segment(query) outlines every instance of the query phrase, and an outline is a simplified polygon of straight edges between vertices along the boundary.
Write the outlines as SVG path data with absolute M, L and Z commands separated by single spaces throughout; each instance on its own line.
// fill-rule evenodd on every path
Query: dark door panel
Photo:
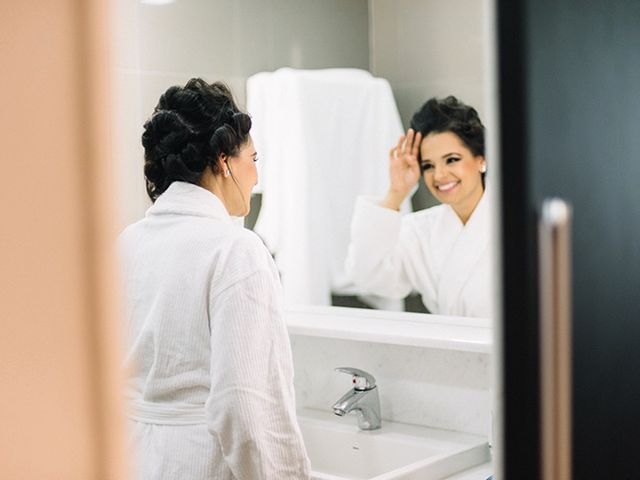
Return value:
M 498 2 L 499 65 L 502 167 L 502 223 L 504 302 L 504 361 L 506 474 L 509 479 L 539 478 L 538 395 L 538 327 L 536 215 L 544 198 L 559 196 L 573 205 L 572 253 L 573 257 L 573 429 L 574 479 L 604 478 L 631 479 L 640 478 L 640 456 L 636 451 L 640 443 L 640 0 L 601 1 L 520 0 Z

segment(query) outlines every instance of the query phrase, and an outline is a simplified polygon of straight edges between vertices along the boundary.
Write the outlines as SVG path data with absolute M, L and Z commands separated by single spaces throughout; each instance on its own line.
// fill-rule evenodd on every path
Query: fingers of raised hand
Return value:
M 400 155 L 405 156 L 410 156 L 416 158 L 418 154 L 422 136 L 420 132 L 415 132 L 412 128 L 408 129 L 406 137 L 400 137 L 404 140 L 401 146 L 399 142 L 398 148 Z
M 400 160 L 400 164 L 405 166 L 414 167 L 417 163 L 418 154 L 422 136 L 420 132 L 416 132 L 410 128 L 408 130 L 406 135 L 401 135 L 396 146 L 390 150 L 389 156 L 392 161 Z
M 422 136 L 420 132 L 416 132 L 411 150 L 411 155 L 417 158 L 418 156 L 420 146 L 422 138 Z
M 404 148 L 404 152 L 402 153 L 410 153 L 414 140 L 415 133 L 413 129 L 409 128 L 407 132 L 406 139 L 406 140 L 403 146 Z
M 403 135 L 401 135 L 395 148 L 396 152 L 396 156 L 399 157 L 403 155 L 404 153 L 404 146 L 406 142 L 406 137 Z

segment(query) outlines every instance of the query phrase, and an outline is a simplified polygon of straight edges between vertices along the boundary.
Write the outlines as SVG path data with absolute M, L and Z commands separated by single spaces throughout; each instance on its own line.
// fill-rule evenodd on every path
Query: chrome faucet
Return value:
M 381 424 L 380 407 L 378 389 L 375 382 L 375 378 L 371 374 L 359 369 L 347 367 L 341 367 L 334 370 L 351 374 L 354 387 L 339 399 L 332 407 L 335 414 L 339 416 L 343 416 L 352 411 L 356 411 L 358 420 L 358 427 L 362 430 L 375 430 L 381 428 Z

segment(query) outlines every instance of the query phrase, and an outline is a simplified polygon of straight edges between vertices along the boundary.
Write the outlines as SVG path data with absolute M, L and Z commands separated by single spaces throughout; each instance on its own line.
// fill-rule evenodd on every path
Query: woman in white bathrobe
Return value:
M 437 314 L 491 318 L 493 310 L 490 200 L 485 188 L 484 128 L 475 109 L 450 96 L 442 100 L 429 99 L 413 117 L 406 136 L 402 136 L 390 155 L 390 186 L 385 198 L 359 197 L 354 211 L 351 242 L 347 259 L 347 270 L 361 292 L 402 299 L 413 290 L 418 291 L 430 312 Z M 400 206 L 421 178 L 441 205 L 405 215 L 399 213 Z
M 228 89 L 222 84 L 193 79 L 183 87 L 171 87 L 162 96 L 143 133 L 147 190 L 154 203 L 143 219 L 125 229 L 120 238 L 128 316 L 126 364 L 129 374 L 127 391 L 135 478 L 142 480 L 211 480 L 308 479 L 311 470 L 295 414 L 292 359 L 287 331 L 282 316 L 282 296 L 278 275 L 271 257 L 259 238 L 232 218 L 248 214 L 251 190 L 257 181 L 256 154 L 249 134 L 251 119 L 237 108 Z

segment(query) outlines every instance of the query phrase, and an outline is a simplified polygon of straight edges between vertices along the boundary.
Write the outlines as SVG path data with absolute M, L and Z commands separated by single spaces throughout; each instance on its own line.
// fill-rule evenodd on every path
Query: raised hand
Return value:
M 381 205 L 388 208 L 398 210 L 401 204 L 420 178 L 421 173 L 418 161 L 418 154 L 422 136 L 420 132 L 415 133 L 413 129 L 408 129 L 406 136 L 402 135 L 399 139 L 397 146 L 391 149 L 389 159 L 390 185 L 388 193 Z

